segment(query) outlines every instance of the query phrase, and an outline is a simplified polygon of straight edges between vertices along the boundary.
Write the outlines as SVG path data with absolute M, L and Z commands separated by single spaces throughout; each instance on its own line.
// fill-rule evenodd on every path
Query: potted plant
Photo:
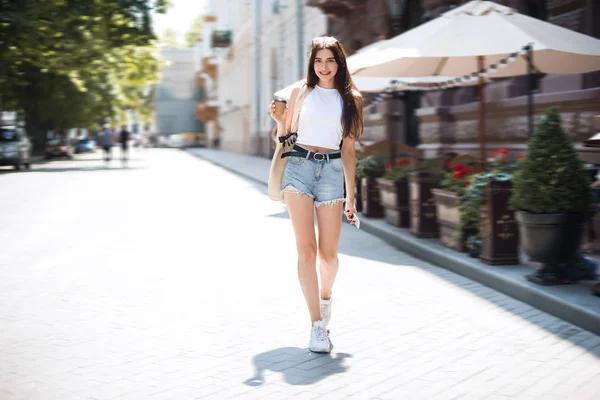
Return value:
M 445 164 L 449 170 L 444 176 L 439 188 L 432 189 L 437 211 L 437 216 L 440 226 L 440 240 L 443 245 L 458 251 L 466 251 L 466 241 L 469 235 L 466 228 L 470 228 L 461 223 L 460 207 L 463 195 L 470 184 L 474 172 L 472 168 L 461 164 L 453 165 L 450 161 Z
M 402 159 L 395 162 L 390 162 L 386 164 L 386 171 L 383 177 L 377 179 L 381 202 L 384 210 L 384 217 L 386 222 L 394 226 L 401 227 L 409 227 L 410 223 L 409 202 L 408 181 L 407 177 L 410 170 L 410 161 L 407 159 Z
M 545 285 L 558 284 L 572 282 L 575 274 L 576 260 L 583 233 L 584 215 L 590 210 L 591 202 L 590 181 L 573 145 L 562 128 L 560 114 L 556 107 L 551 107 L 538 125 L 529 141 L 525 157 L 518 165 L 512 178 L 513 188 L 510 205 L 515 210 L 521 244 L 532 260 L 543 264 L 534 274 L 526 276 L 528 280 Z
M 383 176 L 385 172 L 385 161 L 381 156 L 371 155 L 357 161 L 356 175 L 360 182 L 360 189 L 362 212 L 365 216 L 373 218 L 379 218 L 383 216 L 383 209 L 380 201 L 376 178 Z
M 469 231 L 470 235 L 467 239 L 467 247 L 470 255 L 478 257 L 488 264 L 499 265 L 515 264 L 519 262 L 518 253 L 518 232 L 513 212 L 508 206 L 511 190 L 511 178 L 516 165 L 515 159 L 511 160 L 510 150 L 502 149 L 491 153 L 490 170 L 476 174 L 472 177 L 471 182 L 463 195 L 460 208 L 461 226 L 464 231 Z M 517 156 L 518 161 L 524 156 Z
M 425 159 L 419 161 L 417 169 L 408 173 L 410 204 L 410 232 L 417 237 L 428 238 L 436 238 L 439 234 L 439 229 L 435 202 L 433 198 L 432 189 L 438 187 L 443 177 L 443 170 L 438 159 Z

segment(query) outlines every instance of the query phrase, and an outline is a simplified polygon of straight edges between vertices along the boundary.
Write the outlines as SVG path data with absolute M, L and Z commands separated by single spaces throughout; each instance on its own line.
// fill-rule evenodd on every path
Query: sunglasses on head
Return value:
M 313 39 L 312 40 L 312 44 L 315 45 L 325 45 L 329 46 L 333 45 L 337 43 L 337 39 L 333 37 L 329 37 L 323 36 L 325 37 L 317 37 Z

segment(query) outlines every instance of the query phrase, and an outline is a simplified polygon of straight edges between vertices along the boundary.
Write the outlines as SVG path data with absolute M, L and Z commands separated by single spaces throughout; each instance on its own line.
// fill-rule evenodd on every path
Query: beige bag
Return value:
M 287 158 L 282 158 L 282 154 L 286 152 L 291 151 L 295 143 L 295 139 L 290 139 L 282 143 L 278 142 L 272 159 L 268 183 L 268 194 L 270 199 L 274 201 L 283 201 L 282 188 L 282 180 L 284 172 L 288 159 Z M 299 90 L 294 106 L 292 118 L 291 132 L 297 132 L 297 128 L 298 120 L 301 108 L 308 89 L 307 85 L 305 83 Z

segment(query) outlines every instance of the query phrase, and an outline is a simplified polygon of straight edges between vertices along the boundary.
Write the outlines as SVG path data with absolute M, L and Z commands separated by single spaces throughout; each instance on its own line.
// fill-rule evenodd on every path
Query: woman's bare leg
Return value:
M 319 298 L 318 279 L 316 271 L 316 261 L 317 249 L 314 222 L 314 203 L 313 199 L 306 195 L 299 195 L 292 191 L 285 191 L 284 196 L 295 233 L 298 256 L 298 275 L 301 287 L 309 310 L 311 321 L 311 327 L 314 322 L 321 319 Z
M 333 286 L 338 269 L 338 247 L 342 221 L 343 207 L 343 202 L 340 201 L 330 205 L 323 204 L 316 208 L 317 220 L 319 235 L 318 252 L 320 268 L 321 286 L 320 297 L 326 300 L 330 298 Z

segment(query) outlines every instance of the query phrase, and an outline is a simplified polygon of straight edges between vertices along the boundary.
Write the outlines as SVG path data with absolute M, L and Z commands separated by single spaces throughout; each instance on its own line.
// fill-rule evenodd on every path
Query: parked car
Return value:
M 88 138 L 84 139 L 81 139 L 76 142 L 74 146 L 74 153 L 77 154 L 82 153 L 95 152 L 96 148 L 96 144 L 95 140 Z
M 30 139 L 28 138 L 24 129 L 16 126 L 0 126 L 0 166 L 13 166 L 18 171 L 23 164 L 28 170 L 31 165 L 31 153 L 32 147 Z
M 53 139 L 49 140 L 46 146 L 44 154 L 46 159 L 50 159 L 56 157 L 65 157 L 71 159 L 73 151 L 72 146 L 66 140 L 62 139 Z

